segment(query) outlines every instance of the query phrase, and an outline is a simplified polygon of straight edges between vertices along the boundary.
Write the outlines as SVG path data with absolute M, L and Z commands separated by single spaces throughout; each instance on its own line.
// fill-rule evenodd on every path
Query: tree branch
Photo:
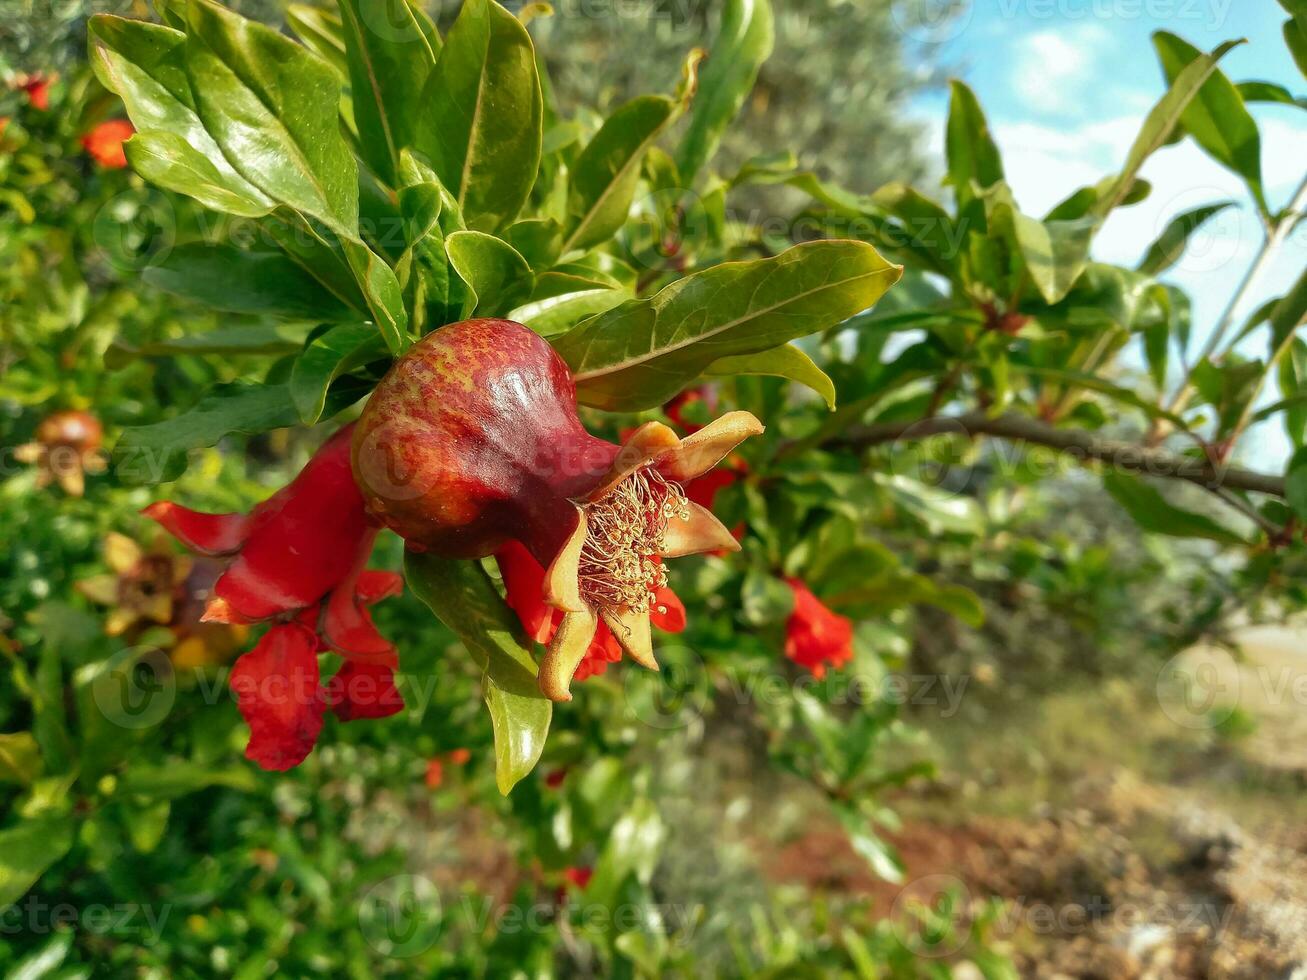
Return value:
M 1081 429 L 1059 429 L 1031 417 L 1007 414 L 991 418 L 980 412 L 971 412 L 960 415 L 932 417 L 909 422 L 883 423 L 851 428 L 828 444 L 862 448 L 899 441 L 914 441 L 937 435 L 985 436 L 1050 447 L 1082 463 L 1092 460 L 1143 475 L 1188 481 L 1210 490 L 1221 488 L 1254 492 L 1280 497 L 1285 497 L 1285 482 L 1280 476 L 1259 473 L 1198 457 L 1185 456 L 1128 442 L 1100 438 Z

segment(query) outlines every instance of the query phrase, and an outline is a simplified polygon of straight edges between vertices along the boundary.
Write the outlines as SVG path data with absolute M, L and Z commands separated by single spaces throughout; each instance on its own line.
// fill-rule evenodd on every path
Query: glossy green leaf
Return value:
M 105 353 L 105 364 L 111 369 L 115 369 L 138 357 L 156 357 L 182 355 L 235 354 L 282 354 L 300 350 L 312 324 L 282 322 L 265 324 L 225 327 L 211 331 L 133 346 L 122 337 L 117 337 Z
M 1137 268 L 1139 272 L 1156 277 L 1173 266 L 1181 258 L 1191 236 L 1213 217 L 1236 204 L 1231 200 L 1196 208 L 1178 215 L 1170 221 L 1159 237 L 1150 246 Z
M 1307 78 L 1307 27 L 1297 19 L 1286 21 L 1283 26 L 1283 37 L 1292 57 L 1300 72 Z
M 1086 268 L 1096 223 L 1091 217 L 1062 221 L 1041 221 L 1020 212 L 1005 184 L 999 183 L 985 196 L 991 233 L 1004 235 L 1014 244 L 1029 277 L 1049 306 L 1060 302 L 1069 292 Z
M 444 242 L 451 265 L 468 288 L 470 294 L 463 315 L 497 316 L 507 312 L 530 295 L 533 282 L 531 270 L 525 259 L 507 243 L 491 235 L 475 231 L 461 231 L 450 234 Z
M 24 821 L 0 832 L 0 908 L 5 908 L 13 904 L 31 888 L 45 871 L 68 853 L 73 841 L 73 819 L 65 815 L 53 815 Z
M 204 156 L 182 138 L 172 133 L 146 132 L 137 134 L 124 145 L 125 153 L 133 169 L 149 182 L 163 189 L 188 195 L 208 208 L 241 217 L 260 217 L 271 212 L 275 204 L 247 183 L 236 184 L 220 171 L 209 158 Z
M 345 238 L 358 238 L 358 168 L 339 128 L 339 78 L 321 59 L 278 32 L 227 11 L 208 0 L 190 0 L 185 64 L 200 119 L 236 169 L 268 196 L 317 219 Z
M 712 376 L 727 377 L 739 375 L 764 375 L 784 378 L 806 386 L 821 396 L 831 411 L 836 409 L 836 390 L 833 382 L 803 350 L 791 344 L 785 344 L 764 352 L 722 358 L 712 363 L 704 373 Z
M 1261 145 L 1259 130 L 1236 87 L 1220 69 L 1214 69 L 1182 113 L 1182 126 L 1209 155 L 1243 179 L 1263 213 L 1268 211 L 1262 182 Z M 1166 31 L 1153 34 L 1153 42 L 1169 83 L 1174 83 L 1186 66 L 1201 58 L 1203 53 L 1179 37 Z
M 392 187 L 397 184 L 400 150 L 413 145 L 423 103 L 418 98 L 435 64 L 437 53 L 409 0 L 337 0 L 342 20 L 355 123 L 358 131 L 360 153 L 373 171 Z
M 404 304 L 403 292 L 394 270 L 367 246 L 361 243 L 347 240 L 341 243 L 357 281 L 362 290 L 374 323 L 379 330 L 389 350 L 396 355 L 406 350 L 411 340 L 408 334 L 408 316 Z
M 1129 151 L 1123 169 L 1095 206 L 1094 213 L 1101 220 L 1124 201 L 1132 190 L 1138 174 L 1144 163 L 1154 152 L 1166 144 L 1179 124 L 1188 106 L 1215 70 L 1218 62 L 1241 41 L 1229 41 L 1220 45 L 1209 54 L 1200 55 L 1178 73 L 1167 92 L 1151 110 Z
M 1179 537 L 1205 538 L 1222 543 L 1238 545 L 1247 543 L 1243 537 L 1224 527 L 1208 516 L 1175 506 L 1166 500 L 1159 491 L 1138 478 L 1117 470 L 1108 470 L 1103 473 L 1103 483 L 1108 492 L 1130 515 L 1141 528 L 1147 532 Z
M 516 18 L 493 0 L 465 0 L 420 98 L 421 114 L 414 146 L 428 158 L 440 180 L 458 202 L 468 227 L 492 232 L 514 220 L 534 184 L 541 155 L 542 129 L 542 95 L 531 38 Z
M 323 8 L 300 3 L 292 3 L 286 6 L 286 24 L 306 46 L 330 65 L 344 79 L 349 75 L 343 24 L 338 14 Z
M 630 291 L 622 288 L 600 287 L 553 295 L 537 300 L 533 298 L 508 312 L 507 318 L 525 324 L 543 337 L 554 337 L 565 333 L 582 321 L 612 309 L 631 298 Z
M 297 358 L 288 383 L 291 397 L 302 422 L 307 425 L 317 422 L 325 408 L 328 389 L 337 378 L 367 364 L 387 357 L 388 349 L 381 335 L 372 323 L 339 325 L 316 337 Z
M 619 898 L 623 884 L 629 876 L 644 885 L 648 884 L 658 863 L 667 829 L 653 801 L 645 797 L 638 797 L 612 827 L 600 856 L 595 864 L 593 876 L 586 889 L 586 900 L 600 906 L 613 907 Z
M 152 24 L 99 14 L 91 19 L 89 30 L 92 67 L 103 84 L 122 98 L 138 135 L 127 144 L 128 159 L 144 178 L 168 190 L 190 195 L 210 207 L 233 214 L 252 217 L 268 213 L 273 201 L 238 173 L 224 155 L 197 114 L 184 62 L 185 36 L 182 32 Z
M 619 108 L 608 118 L 579 156 L 571 171 L 568 205 L 568 231 L 561 251 L 565 253 L 575 249 L 586 249 L 607 240 L 625 223 L 640 177 L 640 165 L 646 150 L 674 118 L 677 104 L 665 97 L 643 96 L 632 100 Z
M 723 134 L 739 112 L 754 84 L 760 69 L 771 53 L 774 40 L 773 16 L 769 0 L 727 0 L 722 15 L 721 26 L 709 49 L 707 60 L 700 74 L 688 125 L 676 156 L 681 179 L 686 186 L 691 186 L 701 169 L 712 159 Z
M 634 300 L 584 322 L 555 342 L 555 347 L 572 368 L 581 401 L 611 410 L 638 410 L 662 404 L 722 357 L 759 353 L 826 328 L 872 306 L 899 277 L 902 269 L 887 262 L 870 246 L 860 242 L 826 241 L 798 245 L 775 257 L 720 265 L 677 281 L 650 298 Z
M 948 182 L 952 187 L 960 205 L 1004 179 L 1004 170 L 998 149 L 992 138 L 984 113 L 973 91 L 961 81 L 953 80 L 951 84 L 951 97 L 946 129 L 946 155 L 948 167 Z
M 447 627 L 458 635 L 483 671 L 483 693 L 490 712 L 495 739 L 496 777 L 499 790 L 505 795 L 534 768 L 543 750 L 552 715 L 552 703 L 538 691 L 536 664 L 523 642 L 517 618 L 504 602 L 483 568 L 474 561 L 449 560 L 411 552 L 406 555 L 405 575 L 412 590 Z
M 357 315 L 324 290 L 318 282 L 282 253 L 273 251 L 245 251 L 223 244 L 193 243 L 176 248 L 157 263 L 144 270 L 142 277 L 149 285 L 220 310 L 298 319 L 340 319 Z
M 165 482 L 176 478 L 186 470 L 189 450 L 211 446 L 230 434 L 254 434 L 298 424 L 299 418 L 287 385 L 234 382 L 215 386 L 192 408 L 164 421 L 125 429 L 114 448 L 116 471 L 125 483 Z M 331 391 L 323 416 L 328 416 L 348 406 L 366 394 L 368 385 L 341 383 Z

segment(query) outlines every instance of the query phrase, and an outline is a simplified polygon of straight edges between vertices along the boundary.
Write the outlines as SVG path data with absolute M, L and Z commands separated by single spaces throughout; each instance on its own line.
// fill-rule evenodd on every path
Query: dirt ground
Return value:
M 890 885 L 865 874 L 835 828 L 792 842 L 775 854 L 767 869 L 773 879 L 873 895 L 889 914 L 909 890 L 960 889 L 975 902 L 994 896 L 1005 902 L 997 931 L 1025 977 L 1100 980 L 1302 980 L 1307 977 L 1307 635 L 1279 630 L 1248 630 L 1235 653 L 1209 648 L 1191 651 L 1149 676 L 1006 704 L 1000 691 L 975 700 L 959 718 L 922 719 L 937 741 L 942 762 L 939 779 L 893 800 L 905 826 L 894 838 L 908 871 L 905 886 Z M 854 869 L 832 878 L 831 868 Z

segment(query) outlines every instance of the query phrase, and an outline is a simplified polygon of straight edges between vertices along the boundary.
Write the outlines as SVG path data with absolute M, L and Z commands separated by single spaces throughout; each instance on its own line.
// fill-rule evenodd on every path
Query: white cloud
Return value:
M 1030 34 L 1016 41 L 1011 80 L 1013 91 L 1025 105 L 1048 113 L 1065 112 L 1075 107 L 1078 87 L 1091 81 L 1091 69 L 1096 51 L 1109 36 L 1099 25 L 1090 23 L 1072 29 L 1046 30 Z

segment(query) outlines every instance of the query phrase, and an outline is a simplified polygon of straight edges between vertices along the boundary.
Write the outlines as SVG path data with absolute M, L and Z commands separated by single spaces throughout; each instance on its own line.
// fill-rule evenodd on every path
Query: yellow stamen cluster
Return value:
M 690 515 L 685 494 L 679 485 L 666 479 L 651 467 L 645 466 L 635 471 L 612 490 L 586 508 L 587 536 L 580 556 L 579 575 L 582 595 L 596 606 L 615 609 L 627 607 L 638 613 L 649 611 L 651 591 L 666 584 L 666 573 L 658 559 L 665 549 L 664 535 L 671 519 L 688 520 Z

